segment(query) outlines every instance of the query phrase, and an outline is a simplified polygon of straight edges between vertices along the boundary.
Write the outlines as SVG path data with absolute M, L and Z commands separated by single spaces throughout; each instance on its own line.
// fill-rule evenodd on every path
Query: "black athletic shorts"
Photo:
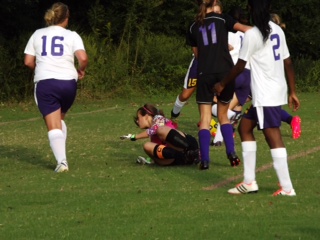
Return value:
M 215 95 L 213 89 L 214 85 L 223 79 L 228 73 L 224 72 L 226 73 L 221 73 L 202 75 L 200 74 L 198 77 L 197 85 L 196 100 L 198 104 L 212 104 L 214 95 Z M 230 102 L 232 100 L 235 89 L 235 85 L 233 81 L 232 83 L 228 84 L 217 98 L 220 101 L 226 103 Z

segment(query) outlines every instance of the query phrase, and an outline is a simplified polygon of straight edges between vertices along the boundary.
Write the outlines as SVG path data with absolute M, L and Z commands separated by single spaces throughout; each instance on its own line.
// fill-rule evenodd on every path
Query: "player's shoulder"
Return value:
M 269 24 L 271 28 L 271 34 L 276 34 L 280 35 L 285 36 L 283 29 L 278 25 L 271 21 L 270 20 Z

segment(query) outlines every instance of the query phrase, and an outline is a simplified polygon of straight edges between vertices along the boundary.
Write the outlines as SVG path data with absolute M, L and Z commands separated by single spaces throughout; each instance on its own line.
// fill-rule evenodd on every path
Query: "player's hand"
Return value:
M 290 94 L 288 100 L 289 108 L 291 108 L 294 112 L 297 111 L 300 107 L 300 101 L 298 97 L 294 94 Z
M 224 87 L 221 83 L 222 82 L 219 82 L 215 84 L 213 88 L 213 91 L 219 96 L 222 91 L 223 91 Z
M 77 70 L 78 74 L 78 79 L 81 80 L 83 79 L 85 75 L 85 71 L 83 71 L 79 69 Z
M 130 139 L 131 141 L 135 141 L 136 140 L 135 135 L 136 134 L 129 134 L 121 136 L 120 137 L 121 140 Z

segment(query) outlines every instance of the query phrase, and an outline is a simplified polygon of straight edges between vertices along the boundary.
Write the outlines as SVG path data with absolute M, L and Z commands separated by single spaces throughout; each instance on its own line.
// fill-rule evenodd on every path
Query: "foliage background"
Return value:
M 76 31 L 82 36 L 90 58 L 90 64 L 87 70 L 87 77 L 79 85 L 81 96 L 92 98 L 127 96 L 137 94 L 142 91 L 149 94 L 180 90 L 185 73 L 191 58 L 190 48 L 185 44 L 185 35 L 188 25 L 192 22 L 197 11 L 196 1 L 180 0 L 131 0 L 123 1 L 101 0 L 83 0 L 80 5 L 76 0 L 61 1 L 69 5 L 71 13 L 70 24 L 69 28 Z M 35 30 L 44 26 L 43 16 L 45 12 L 55 1 L 26 0 L 22 1 L 0 0 L 0 19 L 1 23 L 0 30 L 0 101 L 6 101 L 10 100 L 21 101 L 31 98 L 33 93 L 32 73 L 23 66 L 23 52 L 28 39 Z M 320 39 L 317 35 L 320 31 L 320 18 L 317 12 L 320 6 L 320 2 L 316 0 L 307 0 L 303 2 L 295 0 L 273 1 L 272 11 L 281 15 L 287 27 L 285 31 L 290 51 L 294 61 L 297 75 L 297 83 L 299 91 L 319 91 L 320 81 Z M 240 6 L 246 9 L 247 0 L 222 0 L 225 13 L 233 6 Z

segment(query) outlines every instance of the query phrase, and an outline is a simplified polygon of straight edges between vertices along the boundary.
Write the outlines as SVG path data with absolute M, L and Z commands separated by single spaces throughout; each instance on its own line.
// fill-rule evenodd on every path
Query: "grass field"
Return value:
M 227 190 L 242 180 L 243 167 L 231 168 L 225 154 L 225 147 L 211 148 L 212 163 L 208 171 L 200 171 L 196 166 L 178 167 L 164 167 L 141 165 L 135 163 L 136 156 L 145 156 L 142 149 L 143 141 L 121 141 L 118 137 L 124 134 L 141 132 L 133 123 L 132 118 L 138 107 L 147 102 L 157 104 L 169 116 L 175 96 L 150 98 L 146 96 L 132 100 L 109 100 L 97 102 L 85 102 L 78 99 L 66 118 L 68 129 L 67 153 L 70 171 L 67 173 L 57 174 L 53 172 L 56 164 L 48 142 L 46 128 L 34 103 L 15 105 L 0 105 L 0 240 L 35 239 L 280 239 L 320 239 L 320 212 L 319 163 L 320 139 L 319 128 L 320 124 L 319 93 L 300 95 L 302 106 L 298 113 L 302 119 L 303 132 L 299 140 L 292 140 L 290 127 L 286 124 L 282 125 L 283 138 L 288 149 L 290 174 L 297 194 L 297 197 L 272 197 L 272 193 L 277 190 L 277 178 L 272 163 L 270 152 L 260 132 L 256 132 L 258 144 L 257 180 L 260 188 L 258 194 L 235 196 L 228 195 Z M 197 137 L 198 110 L 193 98 L 185 107 L 179 119 L 179 128 Z M 241 155 L 239 136 L 236 137 L 237 152 Z

